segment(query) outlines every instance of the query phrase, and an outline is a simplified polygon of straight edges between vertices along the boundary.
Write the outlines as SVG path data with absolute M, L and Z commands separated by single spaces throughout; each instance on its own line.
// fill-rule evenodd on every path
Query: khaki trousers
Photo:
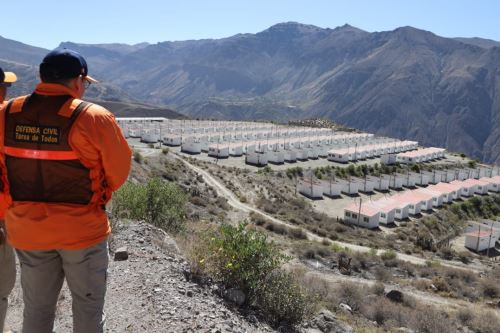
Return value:
M 23 325 L 22 333 L 52 333 L 54 324 L 57 301 L 65 277 L 72 296 L 73 326 L 73 333 L 100 333 L 104 331 L 105 316 L 103 311 L 105 294 L 108 263 L 108 251 L 107 240 L 94 246 L 80 250 L 66 250 L 32 251 L 16 250 L 21 266 L 21 283 L 23 291 L 24 304 Z
M 0 332 L 3 332 L 5 320 L 8 304 L 8 297 L 14 286 L 16 277 L 16 270 L 14 253 L 12 248 L 6 243 L 0 245 Z

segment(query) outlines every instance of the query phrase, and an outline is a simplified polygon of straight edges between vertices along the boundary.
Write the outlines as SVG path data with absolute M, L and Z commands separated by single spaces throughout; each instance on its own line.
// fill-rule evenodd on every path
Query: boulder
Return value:
M 402 303 L 403 301 L 403 294 L 401 291 L 395 290 L 390 290 L 386 295 L 387 298 L 392 301 L 396 303 Z
M 236 304 L 239 306 L 243 305 L 246 299 L 246 296 L 243 291 L 239 290 L 239 289 L 232 288 L 227 290 L 224 294 L 224 298 L 228 301 Z
M 114 258 L 115 261 L 123 261 L 128 259 L 128 252 L 126 247 L 120 247 L 115 251 Z

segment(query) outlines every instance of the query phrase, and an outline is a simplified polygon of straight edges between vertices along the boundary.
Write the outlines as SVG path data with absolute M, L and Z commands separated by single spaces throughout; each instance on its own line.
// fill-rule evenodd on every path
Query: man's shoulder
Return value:
M 86 101 L 81 101 L 88 104 L 87 105 L 84 109 L 86 111 L 82 113 L 88 117 L 97 118 L 103 117 L 106 118 L 110 118 L 108 117 L 114 118 L 114 114 L 102 106 L 101 105 Z

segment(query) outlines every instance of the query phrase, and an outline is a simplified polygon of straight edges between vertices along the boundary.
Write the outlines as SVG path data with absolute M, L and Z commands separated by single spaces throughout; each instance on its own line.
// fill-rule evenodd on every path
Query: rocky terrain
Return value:
M 234 332 L 275 332 L 276 330 L 259 321 L 254 313 L 240 313 L 237 306 L 231 302 L 232 298 L 225 299 L 221 296 L 216 285 L 205 285 L 189 281 L 187 272 L 188 266 L 174 239 L 162 230 L 142 222 L 125 222 L 116 227 L 110 242 L 110 263 L 108 275 L 108 287 L 105 307 L 107 332 L 209 332 L 213 333 Z M 341 322 L 329 311 L 323 310 L 312 320 L 297 330 L 306 333 L 332 332 L 345 333 L 354 332 L 349 326 Z M 58 303 L 55 328 L 56 333 L 70 332 L 72 328 L 71 303 L 71 296 L 65 283 Z M 6 327 L 7 331 L 20 332 L 22 323 L 22 294 L 18 277 L 15 289 L 12 293 Z M 129 257 L 124 260 L 114 260 L 115 252 L 125 247 Z

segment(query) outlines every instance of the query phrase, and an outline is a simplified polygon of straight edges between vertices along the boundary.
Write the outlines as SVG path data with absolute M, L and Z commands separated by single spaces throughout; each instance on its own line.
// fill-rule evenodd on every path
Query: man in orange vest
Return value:
M 97 82 L 88 75 L 88 67 L 83 57 L 76 52 L 66 49 L 56 49 L 47 54 L 40 65 L 41 82 L 31 95 L 15 98 L 0 113 L 0 131 L 3 135 L 0 144 L 3 171 L 4 191 L 8 194 L 9 204 L 5 216 L 8 241 L 16 250 L 21 266 L 21 280 L 24 302 L 23 333 L 52 333 L 57 300 L 65 278 L 72 295 L 73 331 L 79 333 L 103 332 L 105 316 L 103 311 L 108 263 L 107 238 L 110 232 L 110 225 L 104 208 L 111 196 L 127 179 L 131 161 L 131 151 L 113 115 L 103 107 L 80 100 L 89 84 Z
M 6 241 L 6 235 L 3 221 L 6 207 L 6 201 L 3 193 L 0 193 L 0 332 L 3 332 L 4 325 L 8 304 L 8 297 L 14 286 L 16 275 L 15 260 L 13 250 Z M 0 110 L 7 103 L 4 103 L 8 87 L 18 79 L 15 74 L 11 72 L 4 72 L 0 67 Z

